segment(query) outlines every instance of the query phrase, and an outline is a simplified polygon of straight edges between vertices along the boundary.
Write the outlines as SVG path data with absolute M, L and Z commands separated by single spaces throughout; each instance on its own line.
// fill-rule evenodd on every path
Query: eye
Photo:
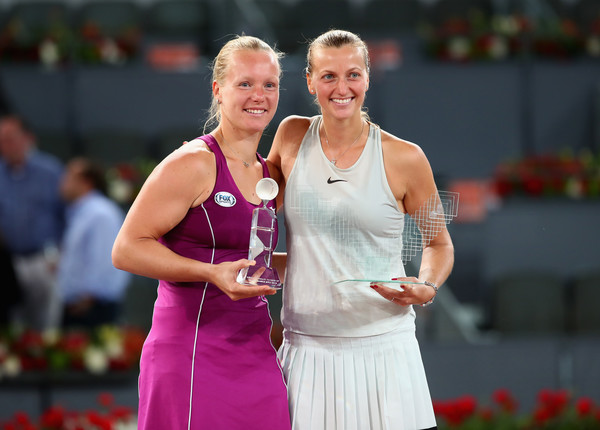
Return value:
M 357 72 L 352 72 L 351 74 L 350 72 L 350 77 L 354 79 L 356 79 L 360 77 L 360 74 Z
M 323 77 L 324 80 L 329 80 L 333 79 L 333 74 L 325 74 Z
M 241 87 L 250 87 L 250 84 L 247 82 L 242 82 L 238 85 Z
M 271 89 L 275 89 L 277 88 L 277 84 L 275 83 L 267 83 L 265 86 L 266 88 Z

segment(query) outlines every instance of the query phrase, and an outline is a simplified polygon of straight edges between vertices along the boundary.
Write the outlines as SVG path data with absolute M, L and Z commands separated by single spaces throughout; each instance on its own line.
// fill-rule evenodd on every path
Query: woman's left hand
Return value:
M 392 288 L 379 283 L 370 285 L 372 289 L 373 289 L 384 298 L 400 306 L 417 305 L 425 303 L 431 299 L 434 294 L 433 289 L 429 286 L 422 283 L 418 278 L 412 277 L 393 278 L 393 280 L 407 281 L 406 285 L 402 283 L 396 284 L 400 288 Z

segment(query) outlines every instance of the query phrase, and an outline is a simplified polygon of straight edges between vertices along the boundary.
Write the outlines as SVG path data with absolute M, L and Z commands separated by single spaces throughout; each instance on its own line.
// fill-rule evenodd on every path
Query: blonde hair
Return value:
M 310 75 L 313 70 L 313 54 L 316 49 L 325 48 L 340 48 L 346 46 L 351 46 L 359 49 L 362 53 L 365 66 L 368 76 L 370 73 L 370 60 L 368 48 L 365 42 L 356 34 L 346 30 L 332 29 L 322 34 L 309 43 L 306 59 L 306 73 Z M 363 105 L 361 115 L 366 120 L 370 120 L 366 109 Z
M 232 62 L 232 57 L 234 53 L 245 50 L 254 51 L 263 51 L 272 53 L 277 60 L 281 77 L 281 66 L 280 61 L 284 54 L 276 50 L 262 40 L 254 36 L 238 35 L 223 46 L 215 58 L 212 63 L 212 82 L 216 81 L 218 84 L 223 84 L 227 75 L 228 69 Z M 221 120 L 221 116 L 220 107 L 218 101 L 213 94 L 211 97 L 211 104 L 208 112 L 208 116 L 203 129 L 203 133 L 206 134 L 206 130 L 212 126 L 217 126 Z

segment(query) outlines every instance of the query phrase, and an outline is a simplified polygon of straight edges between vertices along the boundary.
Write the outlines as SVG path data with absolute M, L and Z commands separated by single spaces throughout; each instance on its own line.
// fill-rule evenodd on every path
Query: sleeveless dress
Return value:
M 138 428 L 142 430 L 219 430 L 265 430 L 289 430 L 290 424 L 285 382 L 270 337 L 272 322 L 265 296 L 233 301 L 215 286 L 206 282 L 168 282 L 160 280 L 158 288 L 158 296 L 154 308 L 152 327 L 144 344 L 140 364 Z M 257 206 L 246 201 L 231 176 L 224 156 L 214 138 L 208 135 L 202 137 L 216 157 L 216 184 L 209 198 L 201 205 L 190 210 L 180 223 L 161 238 L 160 242 L 180 255 L 213 264 L 247 258 L 252 211 Z M 263 176 L 269 176 L 265 161 L 257 154 L 263 167 Z
M 318 131 L 322 116 L 317 116 L 311 119 L 311 124 L 303 140 L 286 186 L 284 201 L 288 256 L 283 298 L 282 323 L 284 327 L 284 341 L 278 353 L 286 376 L 293 430 L 357 430 L 368 429 L 411 430 L 431 428 L 436 425 L 432 404 L 415 332 L 415 314 L 412 306 L 402 307 L 390 302 L 371 289 L 368 282 L 337 282 L 352 279 L 387 279 L 405 275 L 402 259 L 402 236 L 405 214 L 400 210 L 387 181 L 384 169 L 380 128 L 371 125 L 365 148 L 356 163 L 347 169 L 341 169 L 332 164 L 323 152 Z

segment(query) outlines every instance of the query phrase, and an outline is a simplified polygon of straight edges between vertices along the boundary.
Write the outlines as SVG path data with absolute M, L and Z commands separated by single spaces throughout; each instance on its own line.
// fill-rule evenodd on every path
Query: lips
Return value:
M 253 114 L 262 114 L 266 112 L 266 110 L 264 109 L 245 109 L 246 112 Z
M 350 103 L 354 98 L 353 97 L 350 97 L 346 98 L 332 98 L 331 101 L 339 105 L 346 105 Z

